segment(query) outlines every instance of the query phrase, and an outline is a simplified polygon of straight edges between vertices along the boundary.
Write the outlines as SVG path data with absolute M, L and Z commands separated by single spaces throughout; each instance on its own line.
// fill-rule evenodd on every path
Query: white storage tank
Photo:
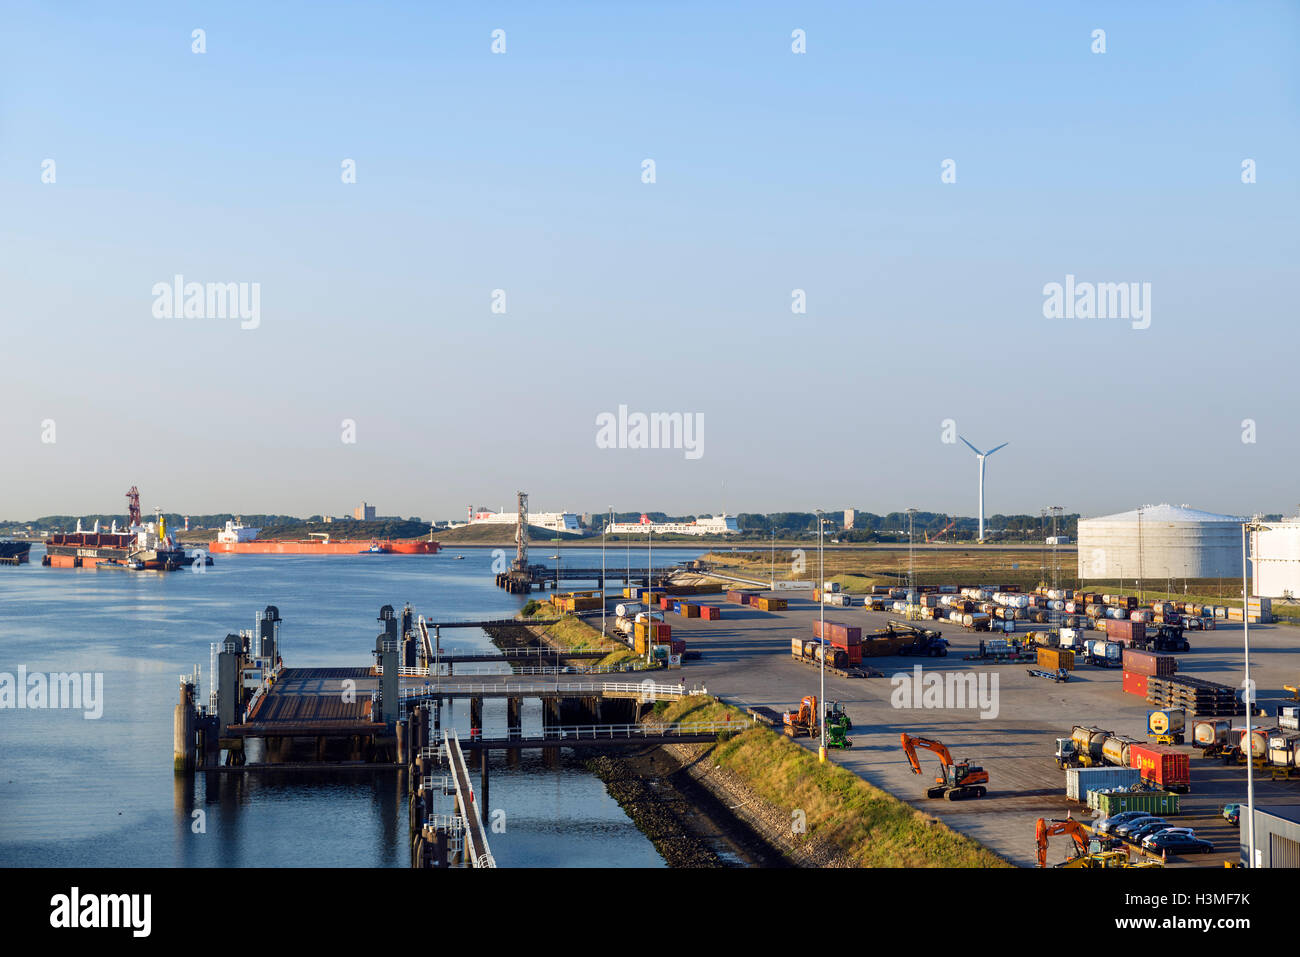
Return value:
M 1241 577 L 1241 528 L 1242 518 L 1197 510 L 1184 505 L 1161 504 L 1107 516 L 1080 520 L 1078 524 L 1078 575 L 1081 580 L 1108 580 L 1161 579 Z
M 1300 595 L 1300 517 L 1269 523 L 1251 532 L 1252 574 L 1252 588 L 1254 595 L 1275 598 Z M 1239 567 L 1236 575 L 1242 574 Z

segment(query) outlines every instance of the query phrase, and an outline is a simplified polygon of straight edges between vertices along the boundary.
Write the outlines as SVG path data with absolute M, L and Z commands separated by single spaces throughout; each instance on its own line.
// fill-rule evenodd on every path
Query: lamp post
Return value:
M 1243 611 L 1243 646 L 1245 673 L 1244 688 L 1247 710 L 1245 730 L 1247 769 L 1248 858 L 1247 867 L 1253 868 L 1255 864 L 1255 827 L 1254 816 L 1253 761 L 1253 744 L 1251 733 L 1254 705 L 1254 696 L 1250 678 L 1249 647 L 1249 590 L 1247 566 L 1247 527 L 1254 527 L 1254 521 L 1242 524 Z
M 608 520 L 604 525 L 602 532 L 602 556 L 601 579 L 600 585 L 602 601 L 602 637 L 606 636 L 607 632 L 606 619 L 606 560 L 606 539 L 609 526 Z M 612 506 L 610 512 L 612 516 Z
M 825 601 L 824 559 L 823 542 L 824 521 L 822 509 L 818 509 L 816 513 L 818 517 L 819 531 L 819 579 L 817 583 L 820 602 L 820 633 L 821 637 L 820 688 L 818 703 L 819 712 L 814 715 L 820 728 L 819 762 L 825 763 L 826 757 L 826 738 L 824 714 L 825 704 L 825 660 L 826 656 Z

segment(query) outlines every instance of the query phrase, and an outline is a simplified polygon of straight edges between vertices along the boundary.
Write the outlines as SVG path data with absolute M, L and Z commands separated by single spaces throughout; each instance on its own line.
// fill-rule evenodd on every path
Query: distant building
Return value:
M 732 534 L 740 531 L 737 521 L 734 517 L 725 515 L 699 519 L 694 522 L 669 522 L 657 523 L 653 522 L 643 513 L 639 522 L 614 522 L 609 527 L 610 534 L 675 534 L 700 536 Z
M 847 530 L 853 529 L 855 526 L 856 512 L 854 509 L 845 509 L 844 514 L 843 527 Z
M 376 517 L 376 508 L 364 502 L 354 510 L 354 519 L 360 521 L 373 521 Z

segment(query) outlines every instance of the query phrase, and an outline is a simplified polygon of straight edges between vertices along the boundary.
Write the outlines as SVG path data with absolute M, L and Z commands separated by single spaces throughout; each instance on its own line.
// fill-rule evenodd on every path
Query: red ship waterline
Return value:
M 42 561 L 45 566 L 65 568 L 94 567 L 102 565 L 119 566 L 137 569 L 174 570 L 190 564 L 184 551 L 167 532 L 165 520 L 157 514 L 154 522 L 143 523 L 138 489 L 134 485 L 126 495 L 129 504 L 127 529 L 119 531 L 115 521 L 110 531 L 100 531 L 98 520 L 92 531 L 82 531 L 80 521 L 74 533 L 53 533 L 45 540 L 46 554 Z
M 257 538 L 258 529 L 248 528 L 237 522 L 227 521 L 226 526 L 208 546 L 209 552 L 229 554 L 294 555 L 332 555 L 385 554 L 420 555 L 436 554 L 440 549 L 440 544 L 432 538 L 404 540 L 352 539 L 335 539 L 325 533 L 316 533 L 315 537 L 295 540 Z

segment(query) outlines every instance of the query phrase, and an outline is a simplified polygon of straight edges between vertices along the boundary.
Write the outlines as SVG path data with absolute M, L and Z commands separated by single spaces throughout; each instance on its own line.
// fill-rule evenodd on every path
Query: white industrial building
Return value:
M 1160 504 L 1106 516 L 1080 520 L 1078 524 L 1078 573 L 1080 580 L 1113 580 L 1240 577 L 1242 573 L 1241 532 L 1242 518 L 1197 510 L 1185 505 Z
M 1300 596 L 1300 517 L 1275 522 L 1263 523 L 1251 531 L 1252 581 L 1253 595 L 1275 598 Z

